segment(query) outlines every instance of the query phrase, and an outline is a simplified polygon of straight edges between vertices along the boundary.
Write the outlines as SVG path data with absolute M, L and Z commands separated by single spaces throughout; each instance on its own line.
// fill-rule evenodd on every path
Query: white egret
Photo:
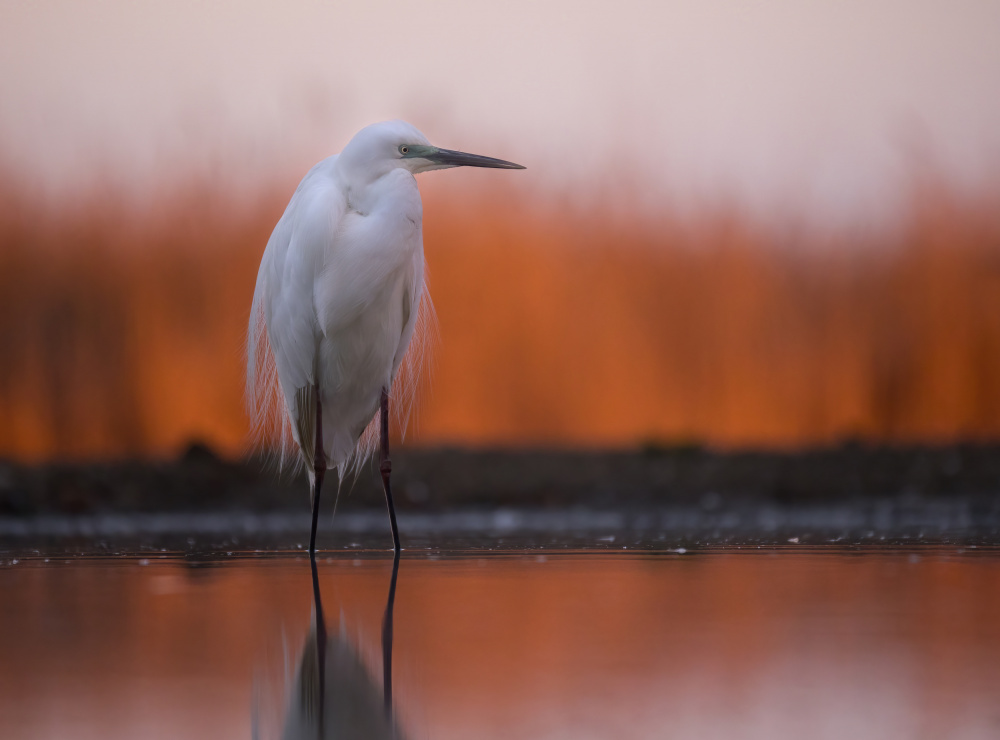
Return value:
M 287 426 L 309 475 L 312 510 L 310 553 L 314 553 L 320 493 L 325 471 L 335 467 L 342 478 L 347 468 L 372 454 L 375 436 L 362 436 L 379 411 L 380 468 L 396 553 L 400 548 L 390 484 L 388 404 L 394 380 L 413 337 L 424 289 L 424 260 L 422 234 L 422 205 L 414 174 L 458 166 L 521 169 L 521 164 L 435 147 L 413 126 L 400 120 L 373 124 L 358 132 L 340 153 L 317 163 L 302 180 L 267 243 L 257 277 L 249 325 L 247 386 L 251 409 L 259 423 L 271 408 Z

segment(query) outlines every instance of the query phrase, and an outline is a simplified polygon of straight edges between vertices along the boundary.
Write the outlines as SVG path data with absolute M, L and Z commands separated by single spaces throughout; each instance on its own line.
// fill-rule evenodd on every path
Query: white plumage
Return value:
M 412 139 L 424 138 L 409 125 L 398 122 L 368 127 L 352 140 L 342 155 L 334 155 L 314 166 L 302 181 L 271 236 L 262 259 L 254 295 L 250 332 L 250 357 L 254 359 L 265 327 L 292 436 L 311 469 L 314 439 L 310 429 L 301 424 L 303 413 L 313 419 L 311 410 L 296 404 L 296 395 L 304 388 L 319 386 L 323 412 L 324 451 L 328 467 L 340 467 L 349 461 L 363 432 L 376 413 L 382 386 L 390 387 L 412 337 L 424 288 L 424 258 L 422 240 L 422 206 L 414 175 L 402 167 L 369 175 L 365 155 L 388 138 L 388 149 L 395 150 L 392 140 L 408 133 Z M 261 360 L 249 363 L 248 390 L 254 400 L 268 390 L 257 375 Z
M 316 488 L 316 474 L 333 467 L 342 475 L 352 462 L 359 463 L 375 449 L 379 430 L 375 424 L 364 434 L 378 411 L 383 390 L 391 392 L 418 323 L 422 302 L 426 313 L 422 232 L 422 204 L 414 175 L 428 170 L 465 165 L 520 169 L 512 163 L 433 147 L 416 128 L 400 120 L 370 125 L 356 134 L 341 153 L 316 164 L 300 183 L 267 243 L 258 274 L 249 325 L 247 386 L 251 409 L 259 428 L 288 430 Z M 393 408 L 405 418 L 410 394 L 393 393 Z M 316 450 L 316 431 L 321 431 L 322 451 Z M 321 419 L 320 429 L 316 425 L 317 408 Z

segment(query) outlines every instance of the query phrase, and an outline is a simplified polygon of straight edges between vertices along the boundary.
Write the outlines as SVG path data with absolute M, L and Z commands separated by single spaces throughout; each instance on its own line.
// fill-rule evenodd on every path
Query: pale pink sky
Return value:
M 524 162 L 534 184 L 598 189 L 616 178 L 644 178 L 653 202 L 665 195 L 684 205 L 729 196 L 762 214 L 791 214 L 850 222 L 892 212 L 921 152 L 960 187 L 974 188 L 1000 172 L 1000 2 L 990 0 L 710 0 L 586 2 L 321 2 L 87 0 L 7 0 L 0 7 L 0 156 L 54 193 L 73 192 L 108 174 L 144 185 L 177 175 L 177 169 L 222 161 L 244 185 L 279 169 L 297 173 L 338 148 L 363 124 L 388 117 L 407 117 L 437 143 Z

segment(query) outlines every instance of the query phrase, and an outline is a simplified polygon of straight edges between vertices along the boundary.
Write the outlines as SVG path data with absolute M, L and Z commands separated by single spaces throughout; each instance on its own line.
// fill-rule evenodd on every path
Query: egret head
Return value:
M 432 145 L 420 131 L 410 124 L 399 120 L 372 124 L 359 131 L 346 146 L 340 156 L 344 163 L 353 169 L 363 168 L 377 177 L 393 168 L 403 168 L 414 174 L 432 170 L 463 166 L 509 169 L 525 169 L 521 165 L 498 159 L 440 148 Z

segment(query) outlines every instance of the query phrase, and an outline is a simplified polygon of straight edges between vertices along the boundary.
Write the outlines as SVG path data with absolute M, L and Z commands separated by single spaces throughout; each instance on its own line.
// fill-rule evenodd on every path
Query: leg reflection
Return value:
M 325 697 L 326 659 L 327 633 L 319 584 L 318 574 L 314 551 L 311 551 L 310 559 L 313 593 L 314 612 L 313 617 L 313 633 L 315 637 L 314 651 L 316 664 L 316 697 Z M 315 708 L 316 720 L 316 735 L 319 739 L 324 737 L 324 718 L 325 708 L 323 700 L 311 702 Z M 308 640 L 304 650 L 309 651 Z M 303 654 L 303 664 L 308 657 Z
M 310 558 L 313 594 L 313 619 L 309 635 L 303 647 L 293 688 L 287 701 L 282 736 L 285 740 L 324 740 L 328 738 L 362 738 L 377 740 L 403 737 L 393 718 L 391 671 L 393 614 L 399 559 L 398 553 L 394 558 L 382 630 L 383 680 L 381 691 L 346 635 L 343 624 L 336 634 L 328 634 L 324 617 L 317 564 Z
M 399 550 L 395 550 L 389 588 L 383 622 L 382 637 L 383 667 L 383 688 L 384 710 L 387 718 L 391 717 L 392 707 L 392 656 L 394 603 L 400 554 Z

